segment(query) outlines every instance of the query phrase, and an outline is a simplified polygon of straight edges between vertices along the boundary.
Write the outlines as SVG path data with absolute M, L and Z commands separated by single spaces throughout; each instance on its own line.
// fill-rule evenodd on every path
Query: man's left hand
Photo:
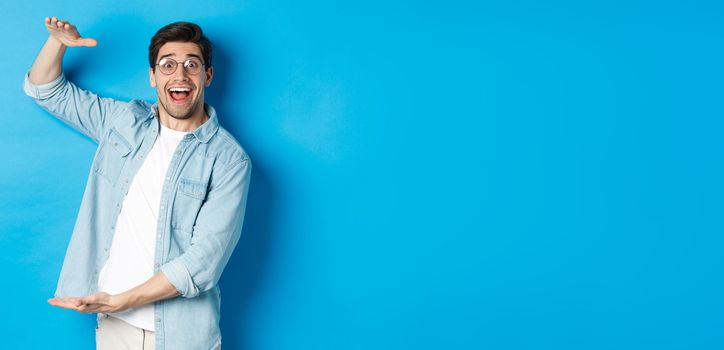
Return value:
M 54 298 L 48 299 L 48 303 L 54 306 L 74 310 L 83 313 L 112 313 L 126 310 L 128 307 L 123 299 L 122 295 L 113 295 L 103 292 L 98 293 L 79 298 L 75 297 L 59 298 Z

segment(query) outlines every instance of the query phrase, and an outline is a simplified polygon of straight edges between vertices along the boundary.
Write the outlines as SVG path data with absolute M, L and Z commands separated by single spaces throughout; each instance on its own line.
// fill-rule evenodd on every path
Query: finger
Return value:
M 80 34 L 77 30 L 76 26 L 73 25 L 69 23 L 66 22 L 59 28 L 56 29 L 61 32 L 70 36 L 71 38 L 76 39 L 80 38 Z
M 49 303 L 53 305 L 78 305 L 76 299 L 74 298 L 52 298 L 48 300 Z
M 95 47 L 97 44 L 97 40 L 90 38 L 82 38 L 78 40 L 78 43 L 81 45 L 89 47 Z
M 65 298 L 55 298 L 59 301 L 66 304 L 76 306 L 76 307 L 80 305 L 81 305 L 79 298 L 73 297 L 69 297 Z
M 52 19 L 51 17 L 47 23 L 46 21 L 46 25 L 49 30 L 54 30 L 56 27 L 57 19 L 56 17 L 52 17 Z
M 72 26 L 72 24 L 66 20 L 58 20 L 57 25 L 59 29 L 64 30 L 65 30 L 68 25 Z
M 96 303 L 98 302 L 98 298 L 97 295 L 93 294 L 95 295 L 90 295 L 79 299 L 80 303 L 85 304 L 91 304 Z
M 74 310 L 78 310 L 78 305 L 74 302 L 58 298 L 53 298 L 55 299 L 51 299 L 47 302 L 52 305 L 58 307 Z

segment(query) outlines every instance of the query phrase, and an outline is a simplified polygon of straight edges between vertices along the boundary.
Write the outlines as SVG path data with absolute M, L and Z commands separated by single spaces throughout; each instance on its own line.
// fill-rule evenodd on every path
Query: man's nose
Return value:
M 188 74 L 181 63 L 177 67 L 176 71 L 172 74 L 172 78 L 175 80 L 185 81 L 189 79 L 189 78 Z

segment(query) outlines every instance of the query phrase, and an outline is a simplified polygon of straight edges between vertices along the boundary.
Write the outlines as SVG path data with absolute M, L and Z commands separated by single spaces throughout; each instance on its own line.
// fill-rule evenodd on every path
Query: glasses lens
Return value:
M 201 71 L 201 67 L 202 65 L 200 61 L 196 59 L 187 59 L 184 63 L 184 68 L 187 73 L 192 74 L 197 74 Z
M 158 66 L 162 73 L 167 74 L 171 74 L 175 71 L 177 66 L 177 62 L 173 60 L 167 58 L 163 58 L 159 63 Z

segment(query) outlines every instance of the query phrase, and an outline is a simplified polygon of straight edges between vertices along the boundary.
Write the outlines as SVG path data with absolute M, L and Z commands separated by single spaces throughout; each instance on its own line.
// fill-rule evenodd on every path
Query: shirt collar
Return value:
M 204 108 L 209 119 L 200 126 L 194 130 L 189 133 L 193 135 L 202 143 L 207 143 L 214 134 L 215 134 L 219 127 L 218 117 L 214 108 L 208 104 L 204 102 Z M 149 118 L 157 117 L 158 113 L 158 101 L 151 106 L 151 113 L 149 113 Z

